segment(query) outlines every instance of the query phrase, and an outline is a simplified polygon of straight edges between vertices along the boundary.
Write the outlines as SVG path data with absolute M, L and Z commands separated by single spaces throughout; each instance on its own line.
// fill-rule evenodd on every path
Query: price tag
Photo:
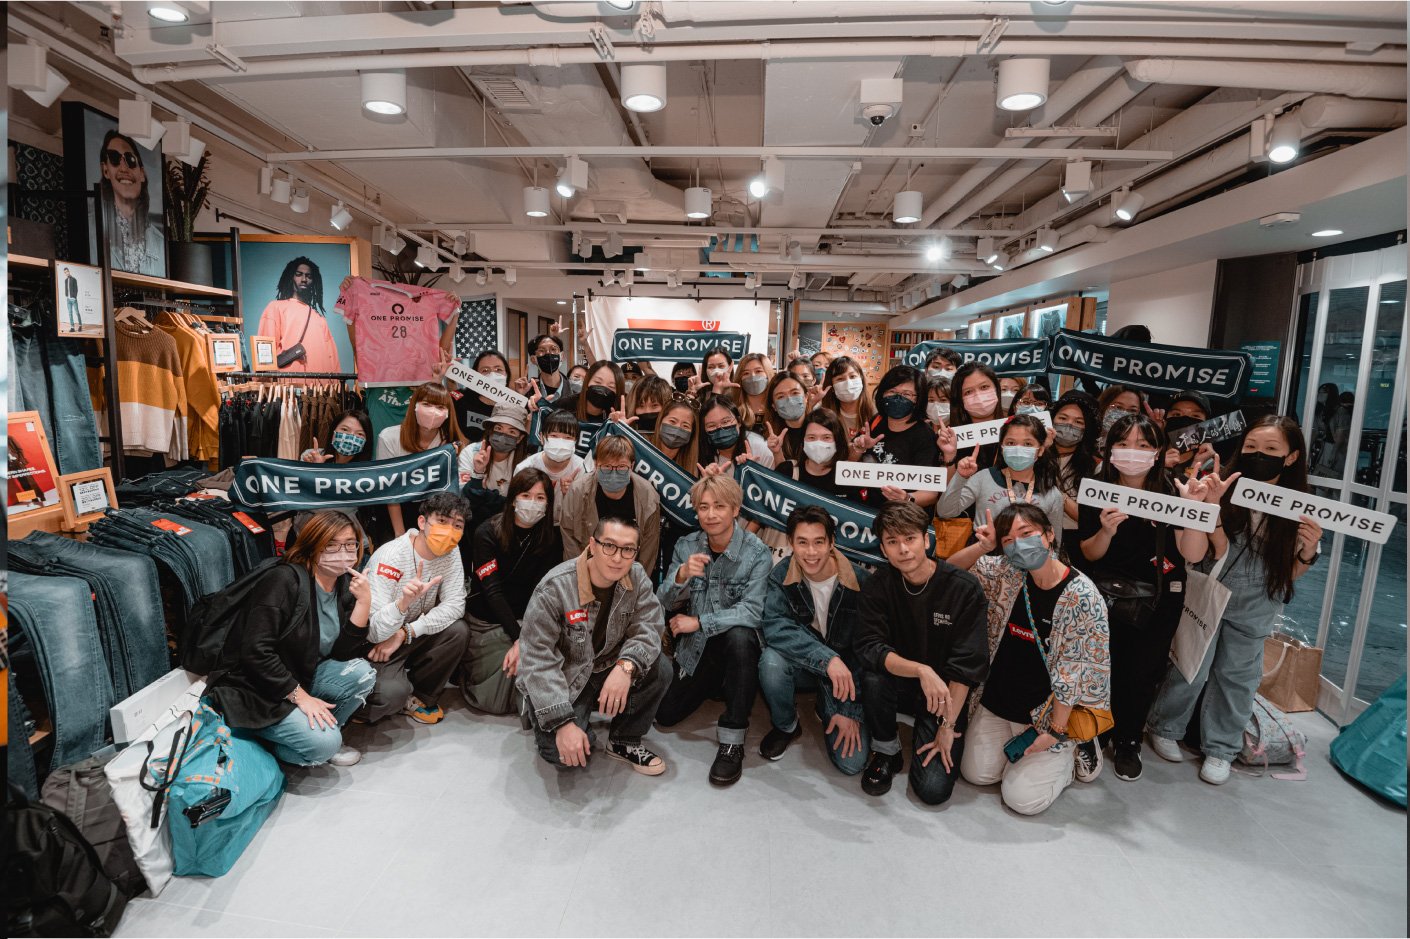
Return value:
M 185 536 L 193 530 L 170 519 L 160 518 L 151 522 L 152 526 L 163 530 L 172 532 L 179 536 Z
M 233 517 L 248 529 L 252 534 L 261 534 L 267 530 L 260 525 L 250 516 L 244 512 L 234 512 Z

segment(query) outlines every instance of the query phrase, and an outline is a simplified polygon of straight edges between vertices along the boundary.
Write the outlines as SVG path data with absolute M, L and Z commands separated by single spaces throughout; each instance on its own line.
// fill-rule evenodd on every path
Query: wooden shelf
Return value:
M 233 297 L 235 293 L 231 289 L 220 288 L 125 272 L 112 271 L 112 280 L 116 285 L 147 287 L 171 291 L 177 293 L 224 297 Z
M 50 261 L 46 259 L 10 253 L 8 256 L 8 263 L 14 265 L 32 267 L 49 267 Z

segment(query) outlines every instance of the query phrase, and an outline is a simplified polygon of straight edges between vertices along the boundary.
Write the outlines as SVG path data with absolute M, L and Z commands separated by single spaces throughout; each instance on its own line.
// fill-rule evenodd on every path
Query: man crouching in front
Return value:
M 540 757 L 559 768 L 586 767 L 595 741 L 588 721 L 594 709 L 611 718 L 607 755 L 625 762 L 642 775 L 659 775 L 665 771 L 665 762 L 641 743 L 672 680 L 671 669 L 662 665 L 660 631 L 664 615 L 645 571 L 636 560 L 640 531 L 634 523 L 608 517 L 600 520 L 582 555 L 552 568 L 536 589 L 521 624 L 519 686 L 532 721 Z

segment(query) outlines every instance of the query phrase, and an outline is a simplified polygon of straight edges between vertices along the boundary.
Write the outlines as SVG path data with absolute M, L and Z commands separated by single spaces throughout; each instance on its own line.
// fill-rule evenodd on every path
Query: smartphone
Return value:
M 1034 727 L 1030 727 L 1022 733 L 1012 738 L 1004 747 L 1004 751 L 1010 763 L 1016 763 L 1023 757 L 1026 750 L 1038 738 L 1038 731 Z

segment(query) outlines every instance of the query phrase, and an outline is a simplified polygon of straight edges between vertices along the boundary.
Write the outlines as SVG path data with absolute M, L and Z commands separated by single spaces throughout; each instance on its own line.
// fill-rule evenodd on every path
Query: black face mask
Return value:
M 618 396 L 613 389 L 605 386 L 597 385 L 586 388 L 587 402 L 600 410 L 608 410 L 618 403 Z
M 1237 460 L 1237 468 L 1244 477 L 1257 481 L 1269 481 L 1280 476 L 1286 467 L 1285 462 L 1286 457 L 1275 456 L 1267 454 L 1255 453 L 1239 453 Z
M 557 354 L 544 354 L 536 357 L 536 362 L 541 373 L 545 373 L 550 374 L 558 372 L 561 364 L 561 356 Z
M 1201 423 L 1201 419 L 1190 416 L 1174 416 L 1166 419 L 1165 428 L 1168 436 L 1173 437 L 1181 431 L 1197 424 Z
M 638 419 L 635 425 L 636 429 L 640 432 L 649 434 L 655 430 L 659 416 L 659 412 L 636 415 Z
M 673 383 L 675 390 L 684 393 L 689 392 L 690 379 L 690 375 L 682 375 L 674 378 Z

